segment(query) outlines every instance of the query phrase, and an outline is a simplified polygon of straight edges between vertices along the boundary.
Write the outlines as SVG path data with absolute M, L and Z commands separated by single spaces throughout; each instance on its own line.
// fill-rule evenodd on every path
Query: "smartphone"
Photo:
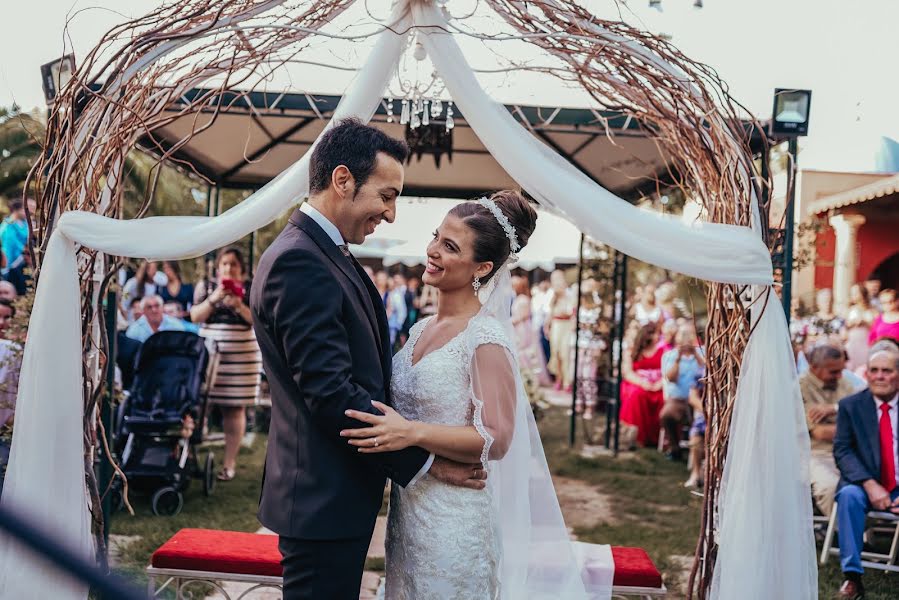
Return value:
M 241 282 L 233 279 L 221 279 L 221 285 L 224 291 L 232 294 L 243 300 L 244 294 L 244 288 Z

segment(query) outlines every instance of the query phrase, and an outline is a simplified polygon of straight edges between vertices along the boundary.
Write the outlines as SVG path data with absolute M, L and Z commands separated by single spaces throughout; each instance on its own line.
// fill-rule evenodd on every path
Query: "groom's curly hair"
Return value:
M 340 165 L 346 166 L 354 178 L 357 192 L 365 183 L 374 169 L 377 155 L 381 151 L 402 164 L 410 154 L 406 142 L 391 137 L 375 127 L 363 124 L 358 118 L 347 118 L 338 123 L 321 137 L 310 158 L 310 194 L 315 194 L 326 190 L 330 184 L 332 173 Z

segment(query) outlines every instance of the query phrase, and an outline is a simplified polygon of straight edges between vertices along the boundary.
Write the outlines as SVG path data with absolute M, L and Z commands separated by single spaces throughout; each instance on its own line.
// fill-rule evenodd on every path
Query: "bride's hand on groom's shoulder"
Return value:
M 376 415 L 354 410 L 348 410 L 344 413 L 350 418 L 372 425 L 368 427 L 343 430 L 340 435 L 347 438 L 350 445 L 355 446 L 360 453 L 371 453 L 397 451 L 412 446 L 418 445 L 417 432 L 414 421 L 407 420 L 389 406 L 380 402 L 373 401 L 373 406 L 384 414 Z

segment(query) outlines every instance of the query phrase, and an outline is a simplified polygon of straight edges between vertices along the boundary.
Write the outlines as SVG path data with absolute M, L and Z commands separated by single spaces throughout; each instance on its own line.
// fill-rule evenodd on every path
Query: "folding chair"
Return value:
M 867 520 L 876 522 L 869 530 L 884 533 L 892 533 L 892 539 L 889 552 L 885 554 L 871 551 L 861 551 L 862 567 L 892 572 L 899 572 L 899 533 L 899 516 L 891 512 L 869 511 L 867 515 Z M 837 528 L 837 503 L 835 502 L 830 517 L 820 557 L 820 563 L 823 567 L 831 554 L 839 557 L 839 548 L 833 548 L 834 535 Z

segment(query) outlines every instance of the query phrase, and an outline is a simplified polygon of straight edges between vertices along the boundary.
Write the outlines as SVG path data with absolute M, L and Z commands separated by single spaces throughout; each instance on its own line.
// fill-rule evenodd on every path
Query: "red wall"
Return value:
M 862 282 L 884 261 L 899 251 L 899 219 L 874 219 L 868 216 L 868 221 L 860 227 L 857 236 L 858 251 L 856 281 Z M 816 236 L 816 255 L 814 280 L 816 289 L 829 288 L 833 286 L 833 278 L 836 240 L 833 229 L 828 226 Z
M 860 227 L 858 235 L 859 251 L 857 277 L 857 281 L 863 281 L 884 261 L 899 251 L 899 219 L 882 219 L 874 220 L 869 217 L 868 221 Z

